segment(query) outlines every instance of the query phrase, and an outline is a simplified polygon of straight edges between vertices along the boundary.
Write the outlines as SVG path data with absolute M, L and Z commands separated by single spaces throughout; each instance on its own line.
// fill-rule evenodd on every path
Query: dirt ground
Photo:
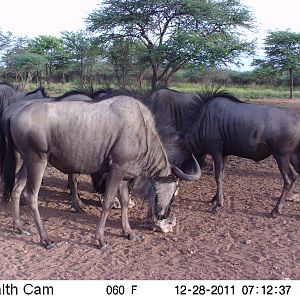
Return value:
M 258 163 L 234 157 L 230 157 L 226 167 L 224 185 L 225 207 L 217 217 L 209 212 L 211 208 L 209 202 L 215 191 L 214 177 L 209 168 L 203 171 L 201 179 L 197 182 L 180 182 L 180 192 L 172 206 L 172 213 L 177 219 L 177 224 L 173 232 L 165 234 L 151 231 L 141 226 L 146 212 L 146 205 L 136 199 L 137 205 L 129 211 L 131 227 L 145 238 L 142 242 L 129 241 L 122 237 L 120 210 L 111 210 L 106 227 L 106 237 L 113 246 L 111 251 L 98 250 L 94 235 L 96 223 L 99 217 L 99 196 L 93 193 L 91 184 L 88 176 L 80 176 L 79 183 L 80 197 L 86 205 L 85 212 L 78 214 L 71 212 L 68 192 L 66 188 L 67 176 L 50 167 L 46 171 L 39 198 L 39 205 L 42 218 L 50 236 L 59 244 L 57 249 L 45 250 L 39 243 L 39 237 L 28 207 L 21 208 L 22 220 L 32 236 L 21 236 L 13 233 L 11 223 L 11 208 L 9 204 L 0 208 L 0 279 L 123 279 L 133 280 L 144 279 L 191 279 L 195 280 L 216 279 L 300 279 L 300 178 L 296 181 L 283 210 L 283 214 L 276 219 L 269 218 L 269 214 L 274 206 L 282 188 L 282 179 L 274 160 L 270 158 Z M 283 106 L 289 106 L 300 111 L 300 99 L 294 100 L 268 100 L 267 103 Z

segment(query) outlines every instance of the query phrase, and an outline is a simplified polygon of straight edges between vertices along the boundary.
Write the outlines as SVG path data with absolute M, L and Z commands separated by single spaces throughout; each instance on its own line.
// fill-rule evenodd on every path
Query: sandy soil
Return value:
M 225 207 L 217 217 L 208 212 L 211 208 L 209 202 L 215 191 L 214 178 L 209 168 L 203 171 L 203 175 L 198 182 L 181 182 L 180 191 L 173 205 L 172 214 L 178 218 L 174 232 L 165 234 L 151 231 L 141 226 L 146 210 L 146 205 L 136 199 L 137 205 L 130 210 L 130 222 L 133 229 L 144 237 L 144 241 L 140 242 L 129 241 L 122 237 L 120 210 L 111 210 L 106 227 L 106 234 L 113 247 L 110 251 L 98 250 L 94 237 L 95 226 L 100 214 L 99 206 L 99 196 L 93 193 L 88 176 L 81 176 L 79 184 L 80 197 L 87 206 L 84 213 L 78 214 L 71 212 L 68 192 L 66 188 L 67 176 L 50 167 L 46 171 L 39 198 L 40 210 L 45 225 L 51 237 L 58 242 L 58 249 L 45 250 L 39 243 L 39 237 L 28 207 L 23 207 L 21 211 L 23 221 L 32 236 L 21 236 L 14 233 L 11 226 L 11 211 L 10 204 L 1 207 L 0 214 L 0 279 L 190 279 L 300 279 L 300 178 L 296 181 L 282 214 L 276 219 L 269 218 L 269 213 L 274 206 L 282 188 L 282 179 L 274 160 L 270 158 L 258 163 L 232 156 L 227 163 L 224 184 Z M 300 100 L 278 100 L 271 102 L 277 105 L 291 106 L 300 111 Z

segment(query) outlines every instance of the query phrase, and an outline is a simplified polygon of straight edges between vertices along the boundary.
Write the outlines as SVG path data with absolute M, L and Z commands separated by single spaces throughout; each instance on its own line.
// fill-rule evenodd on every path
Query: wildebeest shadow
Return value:
M 68 184 L 67 178 L 65 179 L 52 176 L 44 176 L 42 186 L 54 187 L 63 189 L 68 190 L 69 190 L 67 186 Z M 91 182 L 81 181 L 79 176 L 78 185 L 78 190 L 81 191 L 88 192 L 92 193 L 93 191 L 92 183 Z
M 43 183 L 40 188 L 40 194 L 44 195 L 44 197 L 49 199 L 52 201 L 67 202 L 71 204 L 70 192 L 67 186 L 67 181 L 61 178 L 49 177 L 46 176 Z M 100 205 L 99 196 L 100 195 L 94 192 L 92 186 L 87 182 L 78 182 L 78 194 L 82 202 L 86 205 L 91 205 L 98 206 Z M 84 196 L 83 193 L 89 193 L 93 199 L 88 198 L 87 200 Z
M 61 208 L 46 207 L 42 205 L 46 204 L 43 199 L 40 202 L 39 209 L 43 222 L 49 234 L 49 236 L 58 246 L 63 243 L 73 243 L 86 246 L 93 248 L 97 248 L 97 242 L 94 238 L 95 234 L 96 225 L 99 220 L 100 214 L 100 210 L 98 216 L 95 212 L 91 213 L 90 211 L 86 213 L 76 214 Z M 108 217 L 106 222 L 105 231 L 106 238 L 114 244 L 119 242 L 118 238 L 125 241 L 128 239 L 122 235 L 122 224 L 120 211 L 114 211 L 113 217 Z M 44 247 L 39 242 L 35 241 L 30 237 L 30 241 L 27 236 L 16 233 L 10 224 L 0 222 L 0 227 L 1 235 L 4 234 L 6 238 L 10 239 L 11 241 L 16 240 L 21 241 L 29 245 L 35 244 L 38 246 Z M 25 224 L 24 228 L 30 232 L 32 236 L 38 236 L 37 228 L 35 228 L 34 221 L 29 207 L 26 206 L 21 208 L 21 221 Z M 140 225 L 141 221 L 138 217 L 129 214 L 129 219 L 131 227 L 137 233 L 141 231 Z M 63 230 L 57 235 L 53 234 L 55 225 L 60 227 L 70 234 L 74 236 L 70 238 L 66 238 L 63 233 Z M 90 241 L 82 240 L 77 237 L 81 235 L 90 235 Z M 7 211 L 11 210 L 11 206 L 10 204 L 5 207 Z M 29 226 L 32 229 L 28 229 Z
M 271 199 L 269 210 L 265 211 L 263 207 L 260 208 L 263 210 L 254 210 L 250 208 L 249 209 L 243 208 L 239 208 L 237 204 L 232 202 L 232 200 L 228 201 L 229 200 L 225 201 L 224 206 L 217 214 L 212 213 L 212 209 L 214 206 L 210 199 L 206 200 L 207 199 L 200 199 L 198 200 L 201 205 L 197 207 L 197 211 L 203 213 L 207 213 L 214 217 L 220 217 L 224 213 L 228 214 L 246 216 L 252 216 L 261 217 L 265 219 L 273 219 L 271 216 L 271 211 L 275 206 L 279 198 L 275 196 L 272 196 L 268 199 Z M 284 207 L 283 212 L 279 214 L 277 218 L 283 217 L 300 219 L 300 215 L 295 214 L 291 212 L 286 214 Z M 293 201 L 289 199 L 286 199 L 286 203 L 289 202 L 296 206 L 294 210 L 297 209 L 297 204 L 299 203 Z
M 246 216 L 259 217 L 266 219 L 273 220 L 275 219 L 271 217 L 271 212 L 275 205 L 274 206 L 270 206 L 269 210 L 267 211 L 250 210 L 238 208 L 232 208 L 228 207 L 224 209 L 230 214 Z M 283 207 L 283 209 L 282 213 L 277 216 L 277 218 L 293 218 L 300 219 L 300 215 L 298 215 L 291 213 L 286 213 Z M 276 197 L 272 197 L 272 199 L 274 198 L 277 202 L 277 198 Z
M 70 194 L 68 190 L 62 191 L 58 190 L 54 190 L 53 187 L 43 186 L 40 188 L 40 192 L 43 196 L 42 197 L 47 199 L 48 202 L 53 202 L 68 203 L 71 207 L 71 198 Z M 79 191 L 79 197 L 83 204 L 88 205 L 97 206 L 101 206 L 100 198 L 99 194 L 95 193 L 92 193 L 91 197 L 94 199 L 86 198 Z

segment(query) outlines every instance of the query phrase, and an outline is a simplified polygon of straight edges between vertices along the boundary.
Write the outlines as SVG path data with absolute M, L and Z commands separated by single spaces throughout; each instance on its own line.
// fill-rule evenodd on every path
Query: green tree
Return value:
M 10 56 L 10 59 L 8 63 L 8 68 L 13 72 L 16 74 L 16 81 L 21 80 L 21 89 L 25 89 L 28 84 L 32 82 L 33 76 L 36 73 L 41 71 L 47 63 L 47 60 L 41 55 L 24 51 L 23 52 L 19 52 L 14 54 Z
M 67 54 L 64 51 L 63 43 L 61 39 L 53 36 L 40 35 L 29 42 L 28 48 L 31 53 L 35 53 L 43 56 L 47 60 L 47 64 L 45 66 L 45 71 L 46 83 L 50 84 L 53 71 L 61 65 L 62 59 L 66 57 Z
M 3 32 L 0 27 L 0 51 L 1 51 L 10 46 L 14 39 L 14 38 L 11 32 Z
M 141 73 L 150 66 L 148 64 L 144 65 L 144 63 L 140 60 L 138 55 L 136 54 L 140 52 L 140 45 L 135 41 L 129 39 L 121 38 L 113 41 L 108 49 L 107 53 L 108 61 L 112 66 L 119 85 L 119 86 L 123 87 L 127 86 L 132 75 L 137 76 L 139 81 L 141 81 Z
M 290 98 L 293 98 L 293 75 L 295 71 L 300 69 L 300 33 L 291 32 L 288 30 L 286 31 L 277 31 L 269 32 L 265 40 L 265 44 L 264 48 L 265 54 L 265 59 L 258 59 L 254 60 L 253 65 L 258 66 L 264 70 L 269 72 L 269 75 L 272 76 L 279 71 L 284 72 L 288 72 L 289 78 Z
M 175 73 L 189 63 L 205 66 L 215 66 L 230 63 L 238 63 L 238 56 L 242 53 L 253 53 L 253 43 L 244 40 L 241 33 L 243 29 L 251 29 L 253 25 L 253 18 L 248 8 L 242 5 L 239 0 L 109 0 L 105 0 L 100 9 L 95 9 L 87 18 L 87 29 L 98 34 L 103 41 L 110 42 L 119 38 L 127 38 L 140 41 L 143 45 L 143 49 L 140 53 L 141 60 L 148 61 L 152 71 L 151 85 L 153 90 L 159 85 L 167 85 L 170 80 Z
M 85 31 L 81 30 L 76 32 L 62 32 L 62 38 L 65 48 L 70 55 L 71 59 L 72 59 L 78 64 L 80 77 L 80 87 L 83 88 L 85 82 L 88 76 L 88 72 L 92 72 L 93 65 L 94 65 L 97 59 L 102 52 L 102 48 L 99 42 L 91 37 L 90 37 Z
M 11 56 L 17 53 L 18 52 L 23 51 L 26 47 L 28 42 L 26 38 L 15 37 L 11 32 L 1 32 L 1 29 L 0 31 L 0 65 L 2 65 L 2 73 L 5 74 L 6 81 L 8 79 L 7 64 L 9 61 Z

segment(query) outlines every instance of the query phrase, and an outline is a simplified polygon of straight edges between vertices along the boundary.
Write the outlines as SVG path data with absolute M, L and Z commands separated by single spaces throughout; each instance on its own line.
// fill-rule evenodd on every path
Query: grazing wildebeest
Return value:
M 164 88 L 156 91 L 150 95 L 146 93 L 141 93 L 137 91 L 122 89 L 112 89 L 101 89 L 91 93 L 91 97 L 100 101 L 106 98 L 108 94 L 119 92 L 124 93 L 124 95 L 133 96 L 138 95 L 139 100 L 150 109 L 155 120 L 156 128 L 164 144 L 168 144 L 172 143 L 176 149 L 171 155 L 172 159 L 171 163 L 179 166 L 184 169 L 185 172 L 193 174 L 194 172 L 195 163 L 190 154 L 180 147 L 180 131 L 185 123 L 194 112 L 195 105 L 198 108 L 198 102 L 202 100 L 197 93 L 182 93 L 172 90 Z M 105 181 L 106 173 L 103 179 L 97 177 L 98 184 L 93 181 L 95 190 L 101 194 L 105 189 Z
M 170 165 L 166 151 L 156 130 L 151 112 L 141 103 L 133 98 L 126 96 L 111 96 L 111 98 L 99 102 L 83 101 L 52 101 L 32 103 L 12 115 L 5 129 L 4 142 L 6 147 L 3 171 L 3 180 L 4 184 L 3 199 L 6 200 L 11 196 L 13 204 L 13 219 L 15 230 L 23 231 L 18 209 L 20 196 L 27 199 L 40 235 L 41 243 L 47 248 L 53 247 L 54 243 L 49 237 L 40 216 L 37 202 L 40 185 L 48 161 L 57 169 L 67 174 L 74 173 L 90 174 L 108 172 L 105 192 L 101 215 L 96 230 L 96 237 L 101 247 L 106 247 L 104 232 L 106 220 L 118 188 L 123 180 L 136 179 L 137 190 L 145 198 L 149 198 L 150 193 L 153 200 L 152 204 L 155 221 L 169 217 L 171 203 L 177 186 L 176 179 L 172 173 L 179 177 L 184 177 L 184 173 L 177 167 Z M 128 194 L 125 190 L 126 195 L 121 197 L 123 231 L 130 239 L 134 239 L 135 235 L 129 225 L 127 212 Z M 23 164 L 16 176 L 14 150 L 18 151 L 23 158 Z M 198 165 L 194 179 L 198 179 L 201 173 Z
M 222 183 L 225 160 L 227 156 L 232 155 L 257 161 L 262 160 L 272 155 L 275 159 L 284 181 L 282 192 L 280 197 L 275 207 L 271 212 L 271 216 L 275 218 L 282 210 L 287 195 L 295 180 L 295 176 L 291 168 L 291 164 L 296 172 L 300 175 L 300 116 L 296 112 L 286 109 L 254 104 L 249 104 L 241 101 L 228 93 L 219 91 L 209 95 L 200 95 L 203 101 L 199 105 L 199 113 L 196 121 L 192 129 L 188 131 L 185 137 L 185 144 L 188 149 L 194 153 L 203 154 L 207 153 L 211 155 L 213 159 L 215 167 L 215 178 L 217 186 L 217 191 L 211 202 L 217 202 L 212 211 L 217 213 L 223 205 L 223 193 Z

